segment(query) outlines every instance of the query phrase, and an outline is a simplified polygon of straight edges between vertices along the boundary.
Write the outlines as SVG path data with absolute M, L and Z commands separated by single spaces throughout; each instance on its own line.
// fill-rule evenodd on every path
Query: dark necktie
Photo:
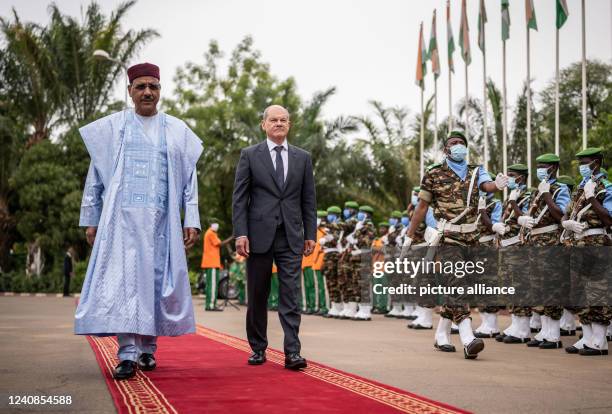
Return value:
M 281 155 L 283 148 L 282 146 L 277 146 L 273 149 L 276 151 L 276 170 L 275 177 L 278 184 L 280 188 L 284 188 L 284 168 L 283 161 Z

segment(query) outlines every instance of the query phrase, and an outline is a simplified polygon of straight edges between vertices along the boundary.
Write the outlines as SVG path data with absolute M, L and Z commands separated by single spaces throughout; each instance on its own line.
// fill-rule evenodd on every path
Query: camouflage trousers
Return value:
M 512 306 L 509 312 L 516 316 L 523 317 L 531 317 L 532 315 L 532 309 L 531 307 L 523 306 Z
M 612 307 L 608 306 L 591 306 L 579 309 L 576 313 L 577 313 L 581 324 L 588 324 L 595 323 L 604 325 L 608 325 L 612 320 Z
M 441 298 L 443 305 L 440 314 L 441 317 L 449 319 L 455 324 L 459 324 L 465 319 L 470 317 L 470 306 L 460 297 L 453 300 L 449 300 L 449 298 Z M 468 261 L 473 259 L 465 250 L 456 245 L 443 245 L 438 247 L 437 255 L 437 259 L 443 263 L 448 262 Z M 454 274 L 442 278 L 438 278 L 442 285 L 450 286 L 454 286 L 457 280 Z
M 500 310 L 505 309 L 505 306 L 494 306 L 491 305 L 487 306 L 479 307 L 479 311 L 485 313 L 496 313 Z
M 554 320 L 558 320 L 562 318 L 561 317 L 563 312 L 563 307 L 561 306 L 537 306 L 532 308 L 532 310 L 537 313 L 543 316 L 547 316 Z
M 361 298 L 360 296 L 359 267 L 360 263 L 352 259 L 354 258 L 349 252 L 345 252 L 340 258 L 338 267 L 339 279 L 342 295 L 342 300 L 345 302 L 360 302 Z M 357 255 L 357 260 L 360 260 Z
M 327 287 L 329 295 L 329 299 L 331 302 L 338 303 L 342 302 L 342 298 L 340 282 L 338 270 L 338 264 L 339 254 L 336 252 L 330 252 L 325 254 L 324 258 L 323 271 L 327 283 Z

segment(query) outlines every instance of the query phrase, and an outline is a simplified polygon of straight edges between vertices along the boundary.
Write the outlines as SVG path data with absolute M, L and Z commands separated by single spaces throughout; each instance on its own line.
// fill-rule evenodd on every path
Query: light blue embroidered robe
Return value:
M 157 141 L 146 136 L 132 109 L 109 115 L 79 129 L 91 158 L 81 209 L 80 226 L 98 226 L 97 233 L 75 318 L 75 334 L 112 335 L 118 333 L 130 333 L 154 336 L 175 336 L 196 331 L 182 231 L 183 227 L 200 228 L 198 204 L 196 163 L 202 152 L 201 140 L 179 119 L 160 113 L 160 136 Z M 185 221 L 181 225 L 181 210 Z

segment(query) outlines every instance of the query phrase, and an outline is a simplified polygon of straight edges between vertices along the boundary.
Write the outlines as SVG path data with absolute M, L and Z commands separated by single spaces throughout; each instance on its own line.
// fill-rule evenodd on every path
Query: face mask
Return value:
M 402 225 L 407 226 L 408 226 L 409 222 L 409 221 L 408 217 L 402 217 L 401 220 Z
M 579 170 L 580 174 L 583 178 L 589 178 L 592 176 L 593 172 L 590 168 L 591 163 L 587 164 L 584 164 L 579 166 Z
M 397 223 L 398 222 L 397 218 L 390 218 L 389 221 L 390 226 L 395 226 Z
M 317 218 L 317 226 L 320 226 L 321 222 L 321 218 Z
M 327 220 L 328 222 L 333 223 L 337 220 L 337 216 L 334 214 L 331 214 L 327 215 Z
M 418 196 L 414 195 L 411 198 L 411 204 L 416 207 L 418 203 Z
M 343 215 L 345 219 L 346 219 L 350 218 L 351 214 L 350 210 L 348 209 L 344 209 L 343 211 Z
M 359 212 L 357 215 L 357 220 L 360 221 L 364 221 L 366 217 L 366 214 L 363 212 Z
M 218 223 L 214 223 L 212 224 L 211 225 L 211 229 L 216 232 L 218 231 L 219 225 Z
M 461 144 L 457 144 L 450 147 L 450 158 L 455 161 L 457 162 L 461 162 L 465 160 L 467 153 L 467 147 Z
M 536 174 L 538 179 L 541 181 L 547 180 L 549 178 L 548 169 L 549 168 L 537 168 L 537 172 Z
M 514 177 L 509 177 L 508 184 L 508 188 L 511 190 L 515 189 L 517 187 L 516 178 Z

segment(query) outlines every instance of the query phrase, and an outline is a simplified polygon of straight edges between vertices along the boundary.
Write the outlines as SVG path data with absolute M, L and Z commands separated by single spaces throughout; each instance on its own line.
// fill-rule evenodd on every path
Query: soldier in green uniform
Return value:
M 395 210 L 391 213 L 389 220 L 389 232 L 382 239 L 383 247 L 385 254 L 385 258 L 388 260 L 393 260 L 401 247 L 401 241 L 407 229 L 402 222 L 402 212 Z M 391 310 L 385 314 L 385 317 L 392 317 L 403 318 L 409 315 L 414 310 L 409 307 L 402 309 L 402 304 L 403 306 L 401 295 L 391 295 L 389 298 L 389 306 Z M 391 273 L 387 275 L 390 286 L 397 286 L 401 281 L 397 274 Z M 407 315 L 405 311 L 409 311 Z
M 518 218 L 528 213 L 531 194 L 526 185 L 529 173 L 527 165 L 521 164 L 514 164 L 508 167 L 509 182 L 508 187 L 510 191 L 508 198 L 503 205 L 502 222 L 504 226 L 504 234 L 498 233 L 498 242 L 500 249 L 500 264 L 498 271 L 502 280 L 511 281 L 517 279 L 519 275 L 524 274 L 526 266 L 525 253 L 526 249 L 522 244 L 520 234 L 521 227 L 518 223 Z M 523 343 L 529 341 L 530 332 L 529 323 L 532 314 L 531 307 L 525 306 L 512 305 L 510 309 L 511 317 L 511 325 L 496 337 L 497 341 L 502 342 L 508 337 L 507 343 Z
M 354 302 L 359 304 L 359 311 L 350 319 L 360 321 L 367 321 L 371 320 L 371 310 L 372 306 L 371 293 L 371 271 L 362 270 L 363 255 L 371 254 L 371 246 L 376 236 L 376 229 L 371 219 L 374 212 L 372 207 L 364 205 L 359 207 L 357 218 L 358 220 L 353 233 L 348 235 L 346 240 L 349 245 L 350 255 L 350 275 L 351 285 L 350 292 L 357 292 L 353 297 L 349 296 L 349 303 Z
M 372 263 L 384 262 L 386 258 L 385 251 L 385 246 L 383 241 L 388 235 L 390 224 L 387 222 L 380 222 L 378 225 L 378 237 L 372 243 L 371 249 L 372 253 Z M 386 314 L 389 301 L 389 295 L 385 293 L 378 293 L 372 292 L 373 297 L 372 304 L 372 314 Z M 388 286 L 388 277 L 386 274 L 381 277 L 376 281 L 384 286 Z
M 564 262 L 560 254 L 557 260 L 547 262 L 543 255 L 547 248 L 560 245 L 559 239 L 562 228 L 560 223 L 570 201 L 570 195 L 568 187 L 564 184 L 558 182 L 556 178 L 560 160 L 557 155 L 549 153 L 536 157 L 537 167 L 537 177 L 540 182 L 536 191 L 532 196 L 529 213 L 518 218 L 518 223 L 526 229 L 526 244 L 529 248 L 529 268 L 530 274 L 540 276 L 546 273 L 558 275 L 563 274 L 569 264 Z M 563 347 L 560 338 L 560 320 L 563 309 L 561 305 L 535 306 L 532 311 L 540 313 L 542 328 L 534 338 L 526 343 L 528 347 L 537 347 L 541 349 L 557 349 Z M 509 338 L 505 338 L 504 343 L 512 343 Z
M 343 224 L 341 218 L 342 210 L 337 206 L 330 206 L 327 210 L 327 217 L 325 225 L 325 236 L 319 239 L 319 243 L 322 248 L 325 255 L 324 257 L 323 272 L 327 285 L 330 302 L 330 309 L 324 317 L 329 318 L 337 318 L 343 309 L 342 304 L 342 295 L 338 271 L 340 252 L 340 243 L 343 236 Z
M 470 261 L 462 247 L 473 246 L 478 243 L 479 235 L 477 222 L 479 190 L 489 193 L 505 188 L 509 179 L 500 173 L 493 182 L 489 175 L 481 165 L 472 165 L 466 163 L 468 140 L 461 131 L 451 131 L 444 143 L 445 160 L 441 163 L 429 167 L 422 180 L 419 195 L 419 203 L 410 224 L 404 246 L 410 246 L 418 228 L 424 220 L 430 204 L 433 208 L 437 223 L 441 245 L 437 254 L 442 262 Z M 455 322 L 458 326 L 465 358 L 474 360 L 485 347 L 482 339 L 474 337 L 471 324 L 470 309 L 467 303 L 451 304 L 445 303 L 442 309 L 435 337 L 435 348 L 445 352 L 454 352 L 455 349 L 450 340 L 451 323 Z M 438 242 L 430 242 L 431 246 Z
M 351 319 L 356 315 L 358 303 L 354 301 L 350 301 L 350 298 L 355 298 L 359 293 L 359 289 L 358 284 L 352 283 L 351 264 L 351 247 L 346 238 L 354 232 L 358 221 L 356 216 L 358 212 L 359 206 L 355 201 L 347 201 L 344 205 L 343 215 L 344 219 L 342 226 L 343 237 L 339 242 L 341 247 L 340 256 L 338 262 L 338 266 L 339 284 L 341 288 L 342 298 L 343 302 L 341 311 L 338 317 L 342 319 Z
M 592 249 L 586 247 L 612 246 L 612 235 L 610 230 L 612 225 L 612 183 L 608 181 L 600 170 L 603 159 L 602 149 L 598 148 L 588 148 L 577 153 L 580 174 L 583 178 L 573 199 L 571 209 L 562 222 L 563 231 L 562 238 L 565 243 L 573 247 L 570 271 L 576 276 L 587 282 L 585 288 L 587 307 L 580 309 L 578 313 L 584 336 L 576 343 L 565 350 L 569 353 L 577 353 L 586 356 L 608 355 L 606 332 L 612 318 L 612 311 L 610 307 L 600 305 L 606 302 L 601 294 L 607 294 L 607 281 L 606 276 L 610 270 L 602 266 L 602 261 L 591 259 Z

